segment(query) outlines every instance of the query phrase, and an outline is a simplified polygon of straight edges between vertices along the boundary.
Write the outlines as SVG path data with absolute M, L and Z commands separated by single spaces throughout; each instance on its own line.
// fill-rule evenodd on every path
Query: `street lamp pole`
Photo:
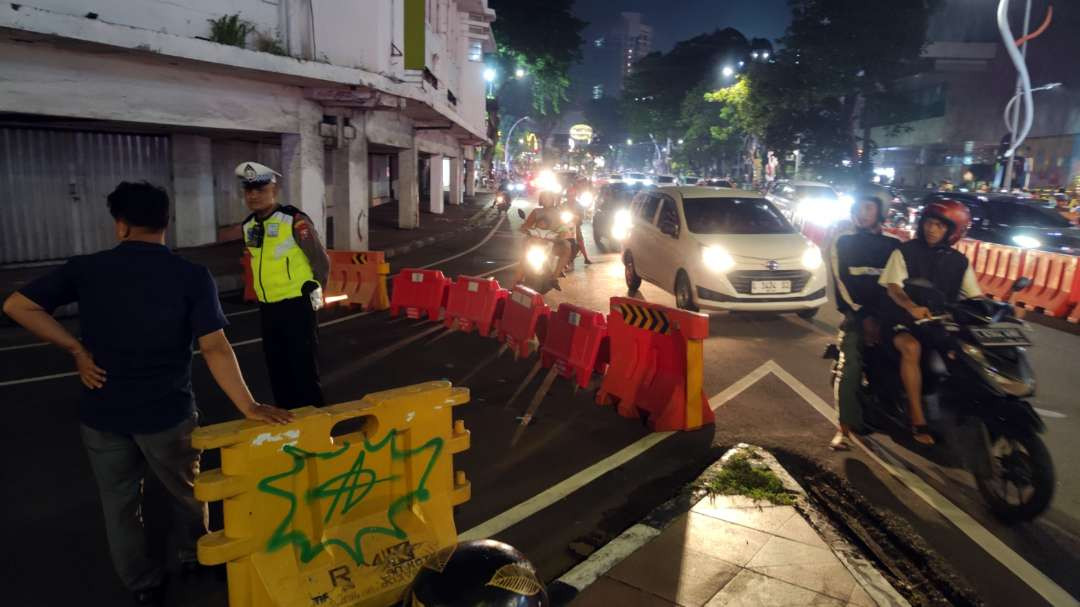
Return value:
M 1019 103 L 1013 108 L 1010 127 L 1010 150 L 1015 150 L 1019 127 L 1020 110 Z M 1006 163 L 1002 187 L 1007 191 L 1012 191 L 1012 184 L 1014 172 L 1014 159 L 1016 155 L 1015 152 L 1005 159 Z M 1031 0 L 1027 0 L 1026 5 L 1023 33 L 1023 38 L 1027 37 L 1030 28 Z M 1016 96 L 1023 94 L 1022 81 L 1018 75 L 1016 89 Z M 1026 60 L 1026 53 L 1028 45 L 1031 41 L 1026 41 L 1021 50 L 1022 55 Z
M 524 116 L 515 122 L 508 131 L 504 145 L 504 167 L 508 175 L 510 171 L 509 154 L 509 147 L 513 131 L 522 121 L 529 120 L 530 116 Z

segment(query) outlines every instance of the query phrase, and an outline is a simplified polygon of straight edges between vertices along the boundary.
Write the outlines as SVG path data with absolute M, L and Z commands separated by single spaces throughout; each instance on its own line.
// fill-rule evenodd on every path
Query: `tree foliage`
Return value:
M 573 0 L 489 0 L 489 4 L 496 12 L 496 20 L 492 26 L 498 49 L 496 57 L 502 74 L 513 74 L 518 67 L 525 69 L 531 78 L 533 107 L 539 114 L 558 113 L 562 102 L 567 99 L 566 92 L 570 84 L 568 73 L 571 65 L 581 59 L 582 32 L 587 24 L 572 15 Z

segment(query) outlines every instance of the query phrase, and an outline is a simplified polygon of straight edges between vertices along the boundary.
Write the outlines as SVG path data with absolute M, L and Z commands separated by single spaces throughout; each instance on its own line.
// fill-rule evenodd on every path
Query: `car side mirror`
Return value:
M 526 215 L 523 210 L 519 208 L 517 211 L 518 216 L 522 219 L 526 219 Z
M 1017 292 L 1027 289 L 1032 284 L 1032 280 L 1028 277 L 1019 277 L 1013 284 L 1010 291 Z
M 661 223 L 659 227 L 661 232 L 673 238 L 677 238 L 679 234 L 679 230 L 678 225 L 670 221 L 666 221 Z

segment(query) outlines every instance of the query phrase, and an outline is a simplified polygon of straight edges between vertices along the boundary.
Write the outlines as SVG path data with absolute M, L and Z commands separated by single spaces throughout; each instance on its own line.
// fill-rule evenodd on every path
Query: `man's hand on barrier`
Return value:
M 290 422 L 294 419 L 294 415 L 290 411 L 267 405 L 254 402 L 240 410 L 247 419 L 262 421 L 275 424 L 286 424 Z
M 78 373 L 82 382 L 87 388 L 94 389 L 98 389 L 103 387 L 106 380 L 106 372 L 95 364 L 92 354 L 83 348 L 79 348 L 73 354 Z

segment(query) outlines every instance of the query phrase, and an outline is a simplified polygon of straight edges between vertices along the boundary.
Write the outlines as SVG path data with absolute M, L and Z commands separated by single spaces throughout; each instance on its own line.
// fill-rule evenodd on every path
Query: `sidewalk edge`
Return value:
M 762 461 L 780 478 L 786 489 L 805 497 L 806 492 L 771 454 L 764 449 L 744 443 L 739 443 L 706 469 L 696 480 L 683 488 L 678 494 L 654 509 L 637 523 L 591 554 L 583 561 L 551 583 L 548 590 L 551 597 L 559 597 L 559 604 L 566 604 L 598 579 L 662 532 L 674 520 L 689 511 L 701 497 L 700 490 L 693 489 L 702 479 L 719 470 L 728 459 L 740 451 L 753 448 L 762 457 Z M 824 515 L 818 511 L 806 499 L 802 499 L 796 509 L 819 534 L 855 580 L 879 607 L 910 607 L 909 603 L 867 559 L 834 528 Z

